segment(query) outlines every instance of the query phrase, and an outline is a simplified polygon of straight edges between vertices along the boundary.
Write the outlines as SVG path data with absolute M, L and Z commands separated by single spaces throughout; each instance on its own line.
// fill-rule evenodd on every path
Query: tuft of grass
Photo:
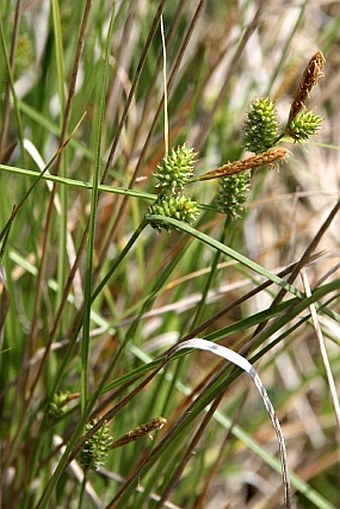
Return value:
M 0 190 L 0 434 L 1 508 L 40 509 L 66 507 L 146 508 L 293 507 L 335 509 L 340 503 L 336 486 L 340 419 L 336 382 L 340 368 L 339 250 L 338 135 L 339 106 L 334 93 L 338 68 L 336 30 L 340 19 L 333 7 L 314 1 L 282 6 L 260 2 L 111 2 L 85 0 L 75 9 L 65 2 L 29 3 L 2 2 L 0 22 Z M 233 363 L 251 376 L 266 407 L 246 377 Z

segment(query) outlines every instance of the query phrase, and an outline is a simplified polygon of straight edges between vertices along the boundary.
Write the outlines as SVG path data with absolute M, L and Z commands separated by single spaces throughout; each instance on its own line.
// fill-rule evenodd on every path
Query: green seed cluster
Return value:
M 196 155 L 193 149 L 189 148 L 184 143 L 183 145 L 172 149 L 170 153 L 165 156 L 161 164 L 157 166 L 157 170 L 154 174 L 158 181 L 157 186 L 161 191 L 155 203 L 150 206 L 148 210 L 148 214 L 170 217 L 190 224 L 198 217 L 198 208 L 197 203 L 188 196 L 183 190 L 185 185 L 190 182 L 193 176 L 194 166 Z M 160 230 L 163 229 L 170 230 L 174 227 L 165 223 L 154 223 L 149 223 L 156 229 Z
M 307 140 L 311 136 L 315 134 L 321 128 L 322 119 L 320 116 L 315 114 L 311 111 L 299 112 L 294 119 L 290 123 L 287 132 L 294 140 L 298 142 Z
M 216 205 L 220 212 L 230 215 L 235 218 L 241 217 L 245 210 L 245 203 L 246 203 L 250 187 L 250 172 L 249 171 L 233 175 L 232 175 L 219 179 L 219 184 L 220 188 L 216 200 Z
M 179 194 L 171 195 L 161 195 L 156 201 L 156 202 L 149 207 L 149 214 L 156 215 L 160 215 L 173 218 L 191 224 L 197 217 L 199 212 L 197 203 L 189 197 L 183 193 Z M 172 225 L 164 223 L 150 223 L 153 227 L 160 230 L 163 228 L 167 230 L 173 229 Z
M 52 400 L 48 408 L 48 417 L 52 420 L 56 420 L 60 418 L 65 414 L 68 409 L 67 403 L 69 402 L 70 398 L 69 399 L 70 394 L 69 391 L 57 391 L 54 395 Z
M 85 443 L 80 455 L 80 462 L 84 469 L 89 469 L 91 468 L 95 470 L 104 465 L 109 451 L 111 448 L 113 441 L 111 434 L 110 429 L 107 425 L 104 425 L 89 438 Z M 93 428 L 94 423 L 87 423 L 84 428 L 84 435 Z
M 191 179 L 193 175 L 193 171 L 196 158 L 196 154 L 193 149 L 189 148 L 184 143 L 183 145 L 172 149 L 170 153 L 164 157 L 162 163 L 157 166 L 157 170 L 153 173 L 154 177 L 158 179 L 157 187 L 163 191 L 175 192 L 182 189 Z
M 275 145 L 275 141 L 277 137 L 278 123 L 277 119 L 275 103 L 265 96 L 264 98 L 257 99 L 251 104 L 251 108 L 247 115 L 244 126 L 244 147 L 248 150 L 257 154 L 264 152 Z

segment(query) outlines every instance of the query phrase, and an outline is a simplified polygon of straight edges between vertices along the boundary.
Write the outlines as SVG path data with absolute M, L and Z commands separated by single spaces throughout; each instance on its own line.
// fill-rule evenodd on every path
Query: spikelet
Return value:
M 287 124 L 288 127 L 292 121 L 300 111 L 300 110 L 305 108 L 304 102 L 309 96 L 309 94 L 312 89 L 324 75 L 323 68 L 326 62 L 325 58 L 322 52 L 319 49 L 314 56 L 310 60 L 307 66 L 304 71 L 296 92 L 291 106 Z
M 164 195 L 160 195 L 154 204 L 149 207 L 148 213 L 152 215 L 160 215 L 182 221 L 189 224 L 193 222 L 197 217 L 199 212 L 197 202 L 193 200 L 182 192 L 181 194 Z M 163 229 L 170 230 L 174 228 L 172 225 L 165 223 L 156 223 L 150 222 L 151 226 L 158 230 Z
M 298 113 L 294 119 L 290 123 L 286 133 L 290 136 L 296 141 L 299 142 L 307 140 L 311 136 L 317 133 L 321 126 L 322 120 L 320 116 L 315 114 L 311 111 L 307 111 Z
M 87 470 L 91 468 L 96 470 L 105 463 L 108 453 L 111 448 L 113 441 L 109 426 L 105 424 L 96 431 L 85 443 L 80 453 L 80 462 L 84 469 Z M 94 426 L 95 422 L 90 422 L 84 426 L 84 434 L 87 434 Z
M 162 161 L 157 167 L 157 170 L 152 174 L 158 181 L 156 187 L 161 189 L 161 192 L 169 192 L 173 193 L 183 188 L 191 179 L 193 175 L 193 170 L 196 158 L 196 152 L 185 144 L 184 145 L 172 149 L 170 153 L 165 156 Z
M 167 421 L 162 417 L 156 417 L 148 422 L 137 427 L 131 430 L 113 443 L 111 449 L 123 446 L 127 444 L 135 441 L 147 435 L 151 436 L 150 433 L 163 427 Z
M 49 419 L 54 420 L 60 419 L 69 409 L 68 404 L 71 401 L 80 397 L 80 393 L 71 393 L 68 391 L 57 391 L 53 396 L 52 400 L 49 405 L 48 410 L 48 415 Z
M 263 97 L 253 101 L 244 123 L 244 147 L 248 150 L 257 154 L 264 152 L 275 145 L 275 141 L 277 137 L 278 122 L 277 120 L 275 103 L 267 97 Z
M 241 217 L 245 211 L 246 207 L 245 207 L 250 187 L 250 182 L 251 178 L 249 170 L 248 172 L 241 173 L 224 177 L 219 180 L 220 189 L 215 200 L 216 205 L 219 211 L 235 218 Z
M 284 148 L 273 148 L 264 152 L 241 161 L 237 161 L 232 163 L 228 163 L 214 170 L 208 172 L 200 176 L 195 180 L 202 181 L 214 179 L 219 178 L 238 173 L 251 170 L 264 165 L 269 165 L 277 161 L 284 159 L 288 152 L 288 150 Z

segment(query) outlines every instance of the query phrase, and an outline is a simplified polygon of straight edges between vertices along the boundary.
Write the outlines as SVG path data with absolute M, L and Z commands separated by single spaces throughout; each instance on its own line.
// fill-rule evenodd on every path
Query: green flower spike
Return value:
M 61 418 L 69 409 L 68 404 L 71 400 L 79 398 L 80 394 L 78 393 L 71 393 L 68 391 L 57 391 L 53 396 L 53 398 L 48 408 L 48 417 L 52 420 L 56 420 Z
M 160 195 L 156 202 L 149 207 L 148 213 L 154 215 L 160 215 L 173 218 L 191 224 L 197 217 L 199 212 L 197 202 L 193 200 L 184 194 L 180 194 L 176 195 Z M 154 228 L 160 230 L 163 228 L 167 230 L 173 229 L 173 226 L 169 224 L 151 223 Z
M 165 191 L 173 192 L 177 190 L 181 190 L 191 179 L 193 175 L 193 169 L 196 158 L 196 154 L 193 149 L 189 148 L 184 144 L 176 148 L 173 148 L 169 154 L 165 156 L 161 164 L 157 165 L 157 170 L 152 174 L 157 178 L 158 182 L 156 187 L 161 188 L 162 192 Z
M 245 210 L 245 203 L 246 203 L 250 186 L 250 171 L 228 176 L 219 179 L 220 190 L 216 199 L 216 204 L 219 211 L 235 218 L 241 217 Z
M 311 136 L 315 134 L 321 128 L 322 118 L 318 115 L 315 114 L 311 111 L 307 111 L 298 113 L 294 119 L 290 123 L 287 130 L 287 134 L 291 136 L 294 140 L 298 142 L 307 140 Z
M 112 438 L 109 426 L 105 425 L 98 430 L 86 441 L 80 454 L 80 462 L 84 469 L 89 469 L 91 468 L 95 470 L 104 465 L 109 451 L 113 443 L 113 438 Z M 85 425 L 84 430 L 84 435 L 93 428 L 94 422 Z
M 246 149 L 257 154 L 264 152 L 275 145 L 275 141 L 277 137 L 278 122 L 277 120 L 275 104 L 267 98 L 256 99 L 252 104 L 244 124 L 244 145 Z

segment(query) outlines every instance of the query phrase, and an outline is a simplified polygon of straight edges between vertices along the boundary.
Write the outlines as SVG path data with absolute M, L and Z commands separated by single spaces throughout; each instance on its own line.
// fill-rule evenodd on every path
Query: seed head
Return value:
M 257 154 L 265 151 L 274 146 L 277 135 L 278 123 L 276 113 L 275 103 L 265 96 L 264 98 L 256 99 L 251 105 L 251 107 L 244 124 L 244 145 L 246 149 Z
M 163 161 L 157 166 L 157 170 L 152 174 L 157 178 L 158 182 L 156 187 L 161 188 L 162 192 L 165 191 L 174 192 L 182 189 L 191 179 L 193 175 L 194 164 L 196 159 L 196 154 L 193 149 L 189 148 L 184 143 L 183 145 L 172 149 L 170 153 L 164 157 Z
M 216 204 L 220 212 L 231 215 L 235 218 L 241 217 L 245 210 L 245 203 L 246 203 L 250 187 L 250 172 L 246 172 L 224 177 L 219 180 L 220 190 L 216 199 Z
M 287 124 L 289 128 L 291 123 L 300 111 L 305 108 L 304 104 L 307 98 L 309 98 L 309 94 L 314 86 L 318 83 L 319 79 L 324 76 L 323 69 L 326 62 L 325 58 L 322 52 L 319 49 L 314 56 L 311 58 L 306 67 L 300 81 L 292 103 Z
M 79 398 L 80 393 L 71 393 L 68 391 L 57 391 L 53 396 L 52 400 L 48 408 L 48 417 L 52 420 L 60 419 L 69 409 L 68 404 L 70 401 Z
M 320 128 L 322 122 L 322 118 L 311 111 L 297 113 L 295 118 L 291 122 L 287 130 L 287 134 L 289 134 L 294 140 L 299 142 L 307 140 L 311 136 L 317 133 Z
M 160 195 L 156 202 L 149 207 L 148 213 L 152 215 L 160 215 L 173 218 L 191 224 L 197 217 L 199 212 L 197 202 L 182 193 L 183 194 L 167 195 Z M 156 229 L 160 230 L 163 228 L 167 230 L 173 229 L 173 226 L 166 223 L 150 223 Z
M 104 464 L 106 460 L 108 452 L 111 448 L 113 441 L 109 427 L 105 424 L 99 429 L 86 441 L 80 454 L 80 462 L 85 469 L 92 469 L 96 470 Z M 84 428 L 84 434 L 88 433 L 93 427 L 94 423 L 87 423 Z

